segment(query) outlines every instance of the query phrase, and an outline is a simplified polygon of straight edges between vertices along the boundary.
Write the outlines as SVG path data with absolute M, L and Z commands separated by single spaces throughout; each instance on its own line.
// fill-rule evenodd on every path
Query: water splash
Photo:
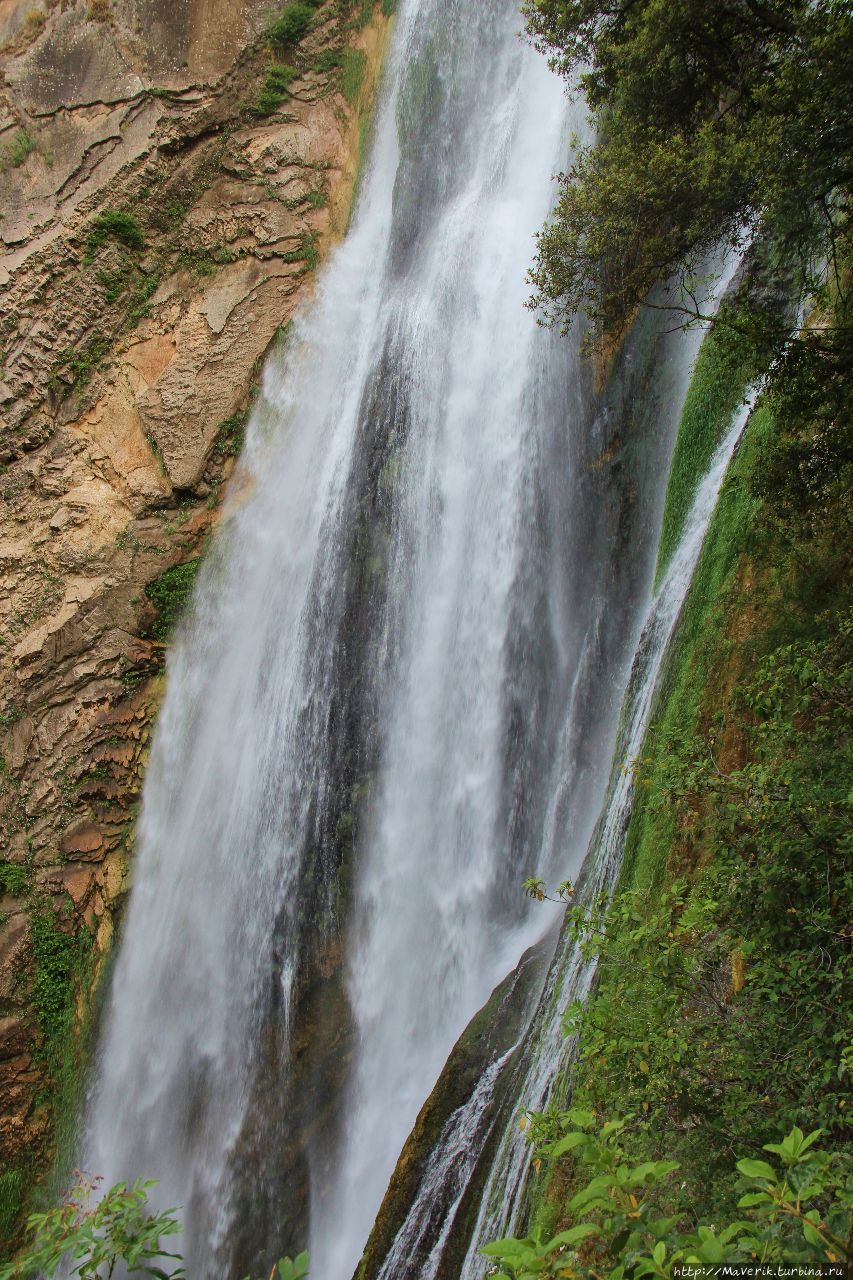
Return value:
M 583 888 L 584 899 L 592 900 L 603 891 L 611 893 L 619 874 L 622 851 L 633 806 L 634 774 L 630 766 L 640 753 L 649 721 L 664 657 L 685 600 L 726 471 L 751 411 L 755 394 L 748 395 L 717 449 L 700 485 L 680 539 L 662 583 L 651 604 L 642 629 L 629 684 L 608 798 L 590 850 L 587 876 Z M 575 1040 L 564 1036 L 565 1015 L 572 1004 L 587 997 L 595 972 L 595 961 L 585 961 L 571 938 L 566 938 L 553 964 L 537 1024 L 531 1029 L 532 1053 L 518 1096 L 519 1105 L 534 1111 L 546 1110 L 554 1088 L 574 1053 Z M 521 1223 L 531 1150 L 516 1125 L 508 1126 L 488 1178 L 460 1280 L 476 1280 L 486 1274 L 488 1263 L 477 1251 L 485 1242 L 514 1233 Z
M 643 409 L 657 431 L 635 431 L 643 446 L 619 444 L 619 406 L 598 400 L 571 340 L 542 331 L 523 307 L 533 236 L 547 213 L 573 119 L 559 81 L 518 37 L 520 13 L 504 0 L 402 0 L 355 225 L 320 279 L 316 302 L 299 320 L 287 351 L 270 361 L 234 488 L 237 494 L 199 578 L 191 616 L 176 640 L 145 787 L 132 892 L 88 1114 L 85 1163 L 110 1181 L 142 1175 L 160 1177 L 162 1202 L 184 1206 L 187 1269 L 200 1280 L 241 1273 L 310 1239 L 315 1272 L 325 1280 L 350 1280 L 400 1149 L 456 1038 L 493 988 L 550 922 L 517 892 L 523 876 L 579 864 L 597 815 L 638 615 L 651 578 L 664 475 L 692 347 L 683 342 L 670 370 L 664 351 Z M 625 403 L 637 405 L 630 367 L 621 387 Z

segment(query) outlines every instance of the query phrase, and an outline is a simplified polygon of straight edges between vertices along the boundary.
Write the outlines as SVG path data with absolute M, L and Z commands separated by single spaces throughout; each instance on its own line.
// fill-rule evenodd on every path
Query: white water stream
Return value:
M 750 414 L 755 394 L 751 394 L 739 409 L 718 448 L 699 487 L 677 547 L 644 622 L 631 675 L 607 802 L 594 838 L 584 896 L 592 900 L 603 891 L 611 893 L 619 874 L 623 846 L 632 810 L 634 787 L 634 761 L 640 756 L 664 659 L 689 588 L 725 474 Z M 570 1058 L 574 1045 L 565 1037 L 564 1020 L 570 1005 L 586 998 L 596 970 L 595 960 L 585 961 L 569 938 L 555 960 L 543 1005 L 544 1013 L 533 1035 L 534 1047 L 518 1098 L 520 1106 L 533 1111 L 546 1110 L 555 1083 Z M 512 1123 L 505 1132 L 482 1197 L 481 1208 L 459 1280 L 473 1280 L 486 1274 L 489 1264 L 478 1252 L 483 1243 L 514 1233 L 518 1227 L 530 1165 L 531 1151 L 519 1127 Z
M 358 214 L 285 353 L 270 361 L 235 489 L 247 495 L 225 520 L 199 579 L 191 617 L 175 641 L 147 776 L 131 895 L 88 1111 L 85 1166 L 106 1178 L 159 1177 L 161 1203 L 183 1205 L 188 1272 L 197 1280 L 226 1280 L 310 1242 L 315 1280 L 350 1280 L 403 1143 L 460 1032 L 550 919 L 518 891 L 524 876 L 578 868 L 601 803 L 625 676 L 651 574 L 662 491 L 678 409 L 698 339 L 683 339 L 669 372 L 661 368 L 662 408 L 632 475 L 609 479 L 614 427 L 597 408 L 574 341 L 541 330 L 523 306 L 534 235 L 548 212 L 573 121 L 560 81 L 519 37 L 521 14 L 509 0 L 402 0 Z

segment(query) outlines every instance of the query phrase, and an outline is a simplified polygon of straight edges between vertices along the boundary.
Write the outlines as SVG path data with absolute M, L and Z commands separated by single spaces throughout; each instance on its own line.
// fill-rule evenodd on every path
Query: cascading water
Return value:
M 384 1223 L 380 1238 L 371 1240 L 366 1275 L 380 1280 L 429 1279 L 458 1274 L 459 1261 L 467 1249 L 465 1277 L 482 1274 L 483 1260 L 477 1255 L 478 1244 L 512 1229 L 521 1210 L 530 1154 L 516 1124 L 505 1120 L 521 1106 L 541 1109 L 568 1057 L 562 1022 L 569 1003 L 584 996 L 595 967 L 583 963 L 575 948 L 563 941 L 554 957 L 538 1003 L 535 990 L 515 999 L 519 1027 L 514 1044 L 489 1062 L 478 1083 L 444 1123 L 413 1186 L 410 1179 L 402 1194 L 396 1178 L 388 1193 L 399 1227 Z M 726 464 L 745 421 L 744 412 L 721 445 L 702 484 L 672 563 L 668 567 L 659 592 L 644 605 L 640 594 L 632 661 L 623 672 L 615 670 L 613 684 L 626 691 L 612 777 L 607 800 L 583 865 L 583 896 L 610 889 L 618 872 L 622 842 L 631 807 L 631 774 L 620 765 L 639 750 L 665 648 L 683 602 Z M 557 876 L 574 875 L 581 861 L 575 835 L 553 819 L 559 788 L 552 799 L 546 829 L 550 843 L 557 834 L 564 859 L 556 868 Z M 737 258 L 711 274 L 716 283 L 705 305 L 713 313 L 736 271 Z M 696 332 L 680 336 L 676 364 L 689 370 L 702 335 Z M 679 414 L 686 384 L 679 379 L 673 406 Z M 587 791 L 600 805 L 604 791 L 587 785 Z M 504 1132 L 494 1155 L 488 1154 L 502 1127 Z M 418 1124 L 436 1124 L 426 1110 Z M 452 1059 L 444 1075 L 451 1075 L 456 1066 Z M 571 728 L 574 718 L 570 707 L 566 727 Z
M 606 782 L 609 750 L 652 561 L 668 454 L 689 359 L 662 365 L 645 410 L 659 429 L 634 453 L 619 438 L 619 412 L 595 397 L 575 344 L 539 329 L 523 306 L 533 235 L 547 214 L 571 121 L 560 82 L 521 40 L 518 8 L 505 0 L 402 0 L 359 213 L 286 353 L 272 360 L 251 426 L 234 504 L 200 576 L 191 617 L 176 641 L 146 783 L 132 893 L 88 1114 L 85 1164 L 108 1179 L 157 1176 L 161 1201 L 183 1206 L 188 1270 L 198 1280 L 237 1275 L 309 1240 L 317 1280 L 350 1280 L 405 1137 L 461 1030 L 549 919 L 522 899 L 520 880 L 564 866 L 566 842 L 585 850 Z M 634 385 L 626 371 L 621 395 L 631 405 Z
M 632 810 L 634 786 L 633 763 L 642 747 L 664 658 L 689 587 L 703 542 L 730 459 L 743 432 L 755 396 L 749 395 L 714 454 L 696 495 L 678 545 L 644 622 L 628 687 L 607 802 L 592 843 L 583 897 L 591 900 L 603 891 L 611 892 L 620 870 L 622 850 Z M 518 1097 L 520 1105 L 539 1112 L 547 1107 L 555 1082 L 571 1057 L 574 1043 L 565 1039 L 564 1018 L 572 1002 L 586 998 L 595 972 L 595 961 L 585 961 L 573 941 L 567 937 L 555 957 L 538 1018 L 530 1033 L 532 1049 Z M 489 1266 L 478 1250 L 487 1241 L 513 1233 L 518 1227 L 530 1165 L 530 1149 L 516 1125 L 507 1127 L 487 1181 L 470 1244 L 459 1280 L 475 1280 L 485 1274 Z

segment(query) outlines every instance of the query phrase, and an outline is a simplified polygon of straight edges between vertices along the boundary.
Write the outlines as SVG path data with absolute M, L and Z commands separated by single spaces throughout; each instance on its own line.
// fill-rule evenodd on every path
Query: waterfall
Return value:
M 402 1146 L 456 1039 L 493 989 L 555 918 L 519 893 L 523 878 L 578 870 L 603 798 L 622 692 L 651 579 L 668 457 L 696 341 L 640 335 L 602 398 L 578 356 L 578 342 L 542 330 L 523 306 L 534 234 L 549 211 L 570 131 L 584 128 L 546 64 L 519 37 L 521 14 L 509 0 L 401 0 L 357 216 L 284 349 L 270 359 L 227 510 L 168 661 L 168 692 L 157 723 L 140 816 L 131 895 L 87 1108 L 85 1166 L 106 1179 L 157 1177 L 159 1203 L 182 1205 L 188 1273 L 199 1280 L 237 1276 L 309 1241 L 317 1280 L 350 1280 Z
M 726 470 L 751 412 L 754 394 L 750 394 L 735 416 L 712 459 L 696 495 L 678 545 L 658 591 L 648 609 L 631 672 L 607 800 L 591 846 L 583 897 L 588 900 L 613 890 L 621 865 L 621 855 L 632 809 L 634 785 L 633 763 L 641 752 L 666 651 L 687 594 Z M 571 1004 L 587 997 L 596 968 L 595 960 L 584 960 L 572 938 L 566 937 L 554 960 L 537 1021 L 530 1030 L 531 1054 L 518 1097 L 519 1105 L 534 1111 L 543 1111 L 575 1048 L 574 1041 L 565 1039 L 564 1018 Z M 486 1273 L 489 1263 L 477 1251 L 487 1241 L 511 1234 L 519 1228 L 530 1161 L 530 1149 L 517 1125 L 507 1127 L 483 1192 L 481 1205 L 460 1280 L 475 1280 Z

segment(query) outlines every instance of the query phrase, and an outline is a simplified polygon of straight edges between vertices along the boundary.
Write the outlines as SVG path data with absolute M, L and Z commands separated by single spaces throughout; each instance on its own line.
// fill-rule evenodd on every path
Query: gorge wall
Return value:
M 2 344 L 0 389 L 0 987 L 0 1237 L 15 1229 L 24 1187 L 46 1174 L 61 1121 L 70 1124 L 84 1029 L 127 886 L 128 856 L 150 729 L 161 695 L 165 640 L 194 577 L 242 440 L 242 426 L 266 350 L 285 338 L 288 319 L 311 286 L 316 262 L 345 229 L 390 18 L 390 5 L 325 3 L 315 7 L 307 31 L 281 43 L 265 34 L 270 8 L 259 0 L 174 4 L 156 0 L 39 4 L 17 1 L 4 6 L 0 31 L 0 163 Z M 269 67 L 287 68 L 284 84 Z

